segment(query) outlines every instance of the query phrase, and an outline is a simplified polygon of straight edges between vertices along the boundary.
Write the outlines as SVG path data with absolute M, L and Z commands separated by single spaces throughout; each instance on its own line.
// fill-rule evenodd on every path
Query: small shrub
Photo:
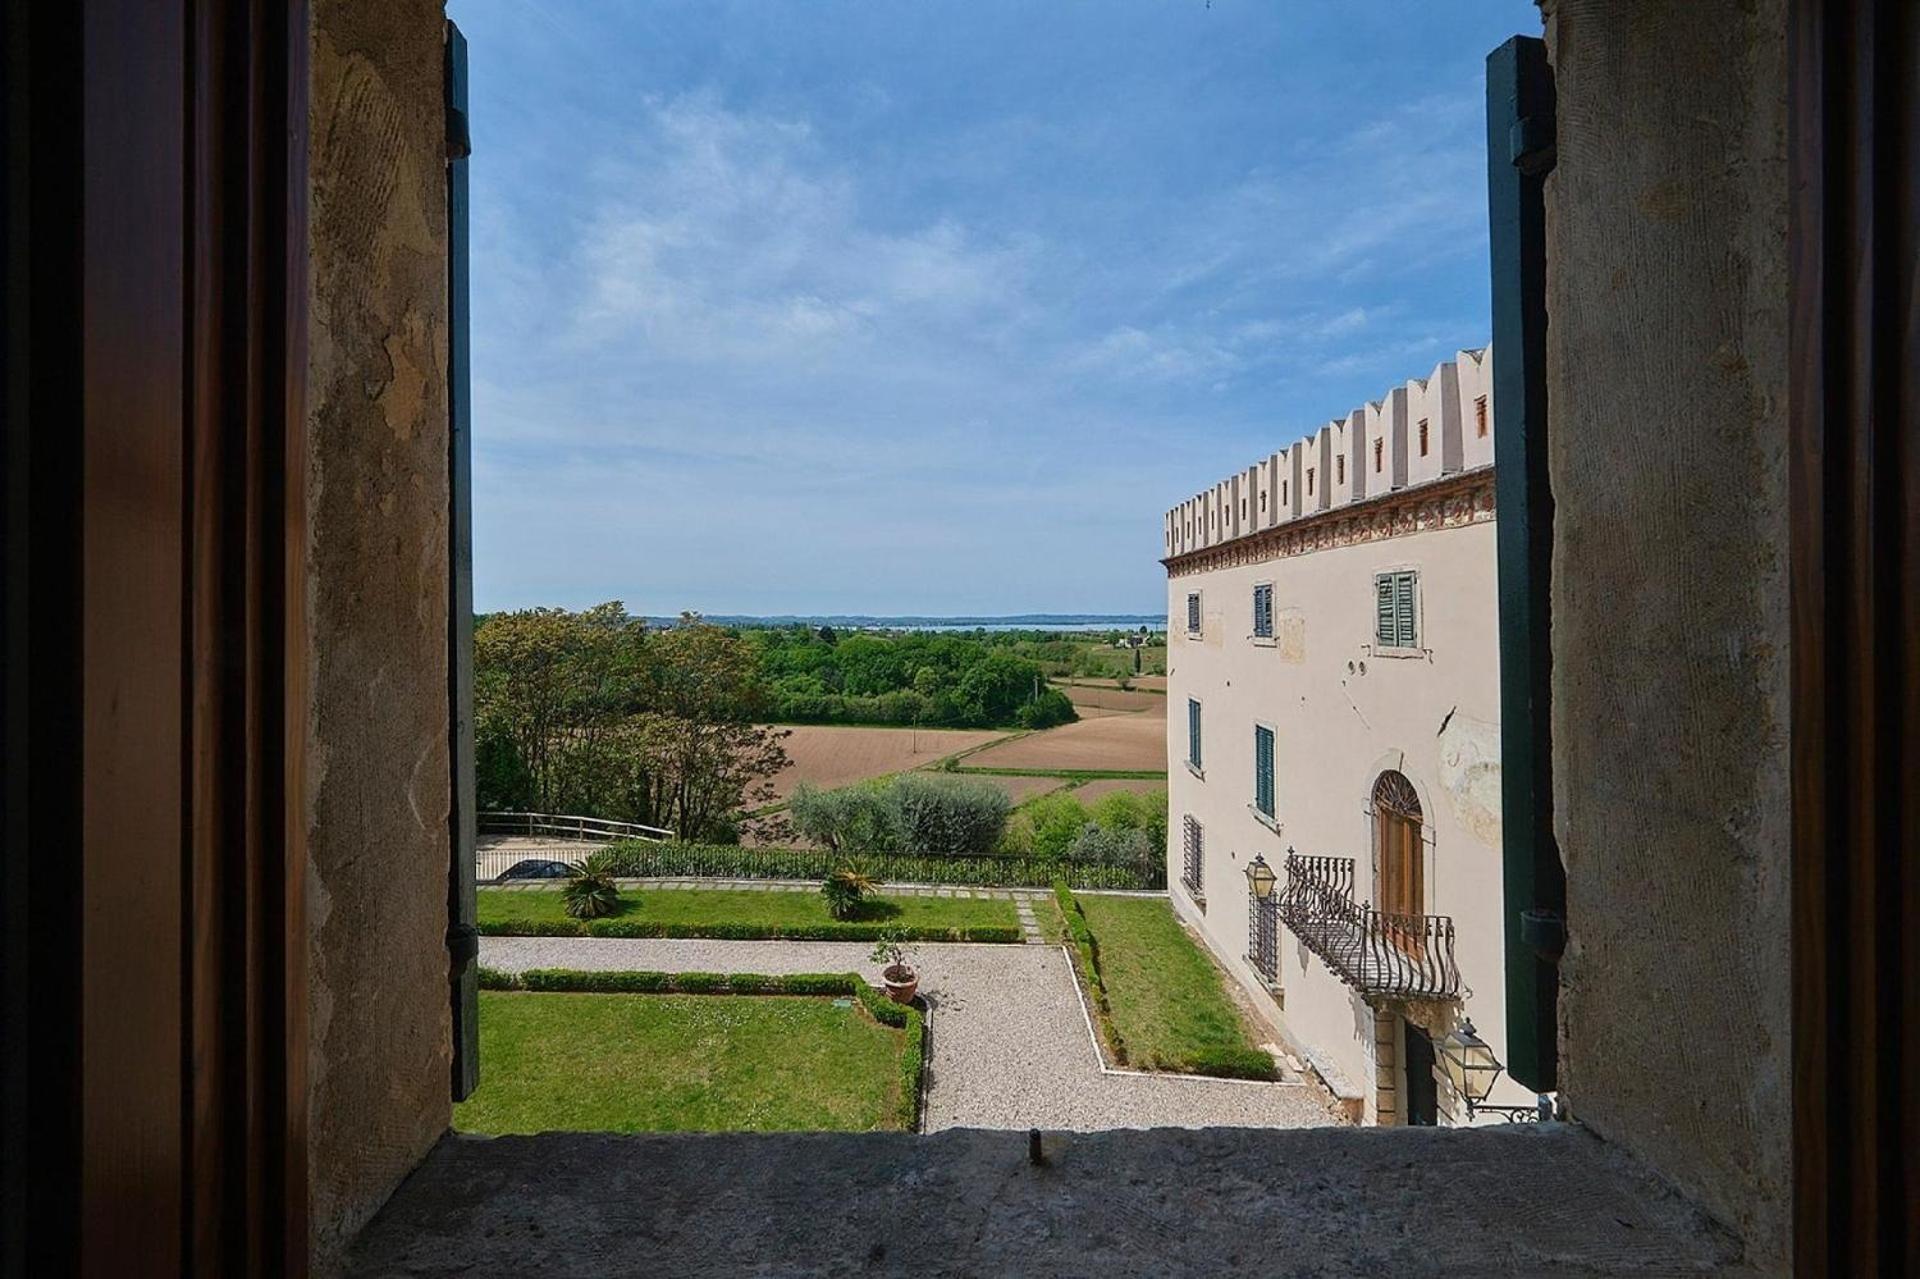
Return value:
M 1151 855 L 1151 848 L 1146 831 L 1138 829 L 1109 829 L 1093 823 L 1088 823 L 1069 847 L 1068 856 L 1081 860 L 1112 864 L 1134 863 L 1145 859 Z
M 1090 820 L 1086 806 L 1071 792 L 1061 791 L 1038 796 L 1027 802 L 1020 810 L 1013 838 L 1023 851 L 1037 858 L 1051 859 L 1063 857 Z
M 990 853 L 1004 832 L 1012 805 L 1006 794 L 998 786 L 969 779 L 910 773 L 893 778 L 886 793 L 898 846 L 916 853 L 949 856 L 972 856 Z
M 1099 797 L 1089 809 L 1089 819 L 1109 831 L 1136 830 L 1144 833 L 1148 841 L 1150 856 L 1161 857 L 1167 852 L 1168 806 L 1166 791 L 1155 790 L 1146 792 L 1115 791 Z
M 594 869 L 584 862 L 576 864 L 574 873 L 568 880 L 563 891 L 565 913 L 575 919 L 591 920 L 614 914 L 620 907 L 620 894 L 612 875 L 605 869 Z
M 790 801 L 789 811 L 794 827 L 803 837 L 835 853 L 861 855 L 886 855 L 898 849 L 897 833 L 884 784 L 865 784 L 824 791 L 804 782 L 797 788 Z
M 852 920 L 858 916 L 863 899 L 873 886 L 870 879 L 850 866 L 843 866 L 828 876 L 822 884 L 821 890 L 829 915 L 836 920 Z

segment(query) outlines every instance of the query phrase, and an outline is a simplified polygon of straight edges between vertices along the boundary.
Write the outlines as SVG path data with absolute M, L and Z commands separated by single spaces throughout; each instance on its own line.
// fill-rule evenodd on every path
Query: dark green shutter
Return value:
M 1407 648 L 1415 647 L 1418 642 L 1415 623 L 1415 606 L 1414 602 L 1416 575 L 1413 571 L 1394 574 L 1394 608 L 1396 619 L 1396 646 Z
M 1196 769 L 1202 767 L 1201 734 L 1201 704 L 1196 700 L 1190 699 L 1188 708 L 1189 712 L 1189 762 Z
M 1389 574 L 1376 575 L 1376 643 L 1382 647 L 1395 647 L 1397 632 L 1394 608 L 1394 596 L 1393 577 Z
M 1262 813 L 1270 817 L 1274 815 L 1274 735 L 1272 730 L 1262 727 L 1255 727 L 1256 758 L 1255 763 L 1255 807 Z
M 470 1096 L 478 1082 L 478 992 L 475 882 L 476 840 L 472 658 L 471 412 L 468 249 L 467 108 L 467 47 L 456 25 L 448 22 L 445 67 L 448 167 L 449 292 L 450 536 L 449 662 L 451 809 L 447 939 L 452 1016 L 452 1096 L 457 1102 Z

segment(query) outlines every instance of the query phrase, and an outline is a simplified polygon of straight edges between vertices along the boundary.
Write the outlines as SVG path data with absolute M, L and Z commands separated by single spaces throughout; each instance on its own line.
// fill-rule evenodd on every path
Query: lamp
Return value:
M 1245 873 L 1251 892 L 1256 899 L 1265 900 L 1271 896 L 1277 877 L 1262 855 L 1257 855 L 1246 867 Z
M 1438 1046 L 1444 1070 L 1453 1086 L 1466 1103 L 1470 1117 L 1486 1100 L 1504 1068 L 1490 1047 L 1477 1033 L 1470 1018 L 1466 1019 L 1447 1034 Z

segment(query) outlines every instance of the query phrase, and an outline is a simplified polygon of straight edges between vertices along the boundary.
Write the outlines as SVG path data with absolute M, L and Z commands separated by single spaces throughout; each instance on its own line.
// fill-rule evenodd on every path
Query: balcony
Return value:
M 1286 878 L 1278 909 L 1279 919 L 1344 982 L 1365 996 L 1440 1001 L 1459 999 L 1462 985 L 1453 952 L 1454 928 L 1450 916 L 1390 914 L 1354 900 L 1354 861 L 1350 858 L 1305 856 L 1289 853 L 1285 864 Z

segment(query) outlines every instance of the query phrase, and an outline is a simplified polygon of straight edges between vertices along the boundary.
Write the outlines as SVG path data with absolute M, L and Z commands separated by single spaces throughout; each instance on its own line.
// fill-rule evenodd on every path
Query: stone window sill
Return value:
M 1248 811 L 1259 824 L 1267 828 L 1277 835 L 1281 833 L 1281 827 L 1276 817 L 1263 812 L 1252 804 L 1248 804 Z
M 1190 761 L 1185 761 L 1186 770 L 1196 778 L 1203 781 L 1207 778 L 1204 769 Z
M 1164 1129 L 1045 1134 L 1043 1166 L 1029 1164 L 1027 1132 L 953 1129 L 931 1134 L 550 1134 L 494 1138 L 448 1135 L 424 1158 L 350 1249 L 348 1274 L 843 1273 L 908 1270 L 931 1276 L 1088 1272 L 1087 1240 L 1105 1240 L 1097 1268 L 1106 1273 L 1223 1274 L 1247 1270 L 1254 1240 L 1261 1273 L 1429 1273 L 1435 1268 L 1434 1222 L 1446 1223 L 1445 1251 L 1479 1273 L 1617 1275 L 1750 1273 L 1732 1237 L 1626 1157 L 1573 1125 L 1555 1123 L 1471 1129 Z M 1194 1194 L 1195 1169 L 1234 1194 Z
M 1383 647 L 1375 646 L 1370 649 L 1370 655 L 1376 658 L 1397 659 L 1424 659 L 1430 657 L 1430 650 L 1420 647 Z

